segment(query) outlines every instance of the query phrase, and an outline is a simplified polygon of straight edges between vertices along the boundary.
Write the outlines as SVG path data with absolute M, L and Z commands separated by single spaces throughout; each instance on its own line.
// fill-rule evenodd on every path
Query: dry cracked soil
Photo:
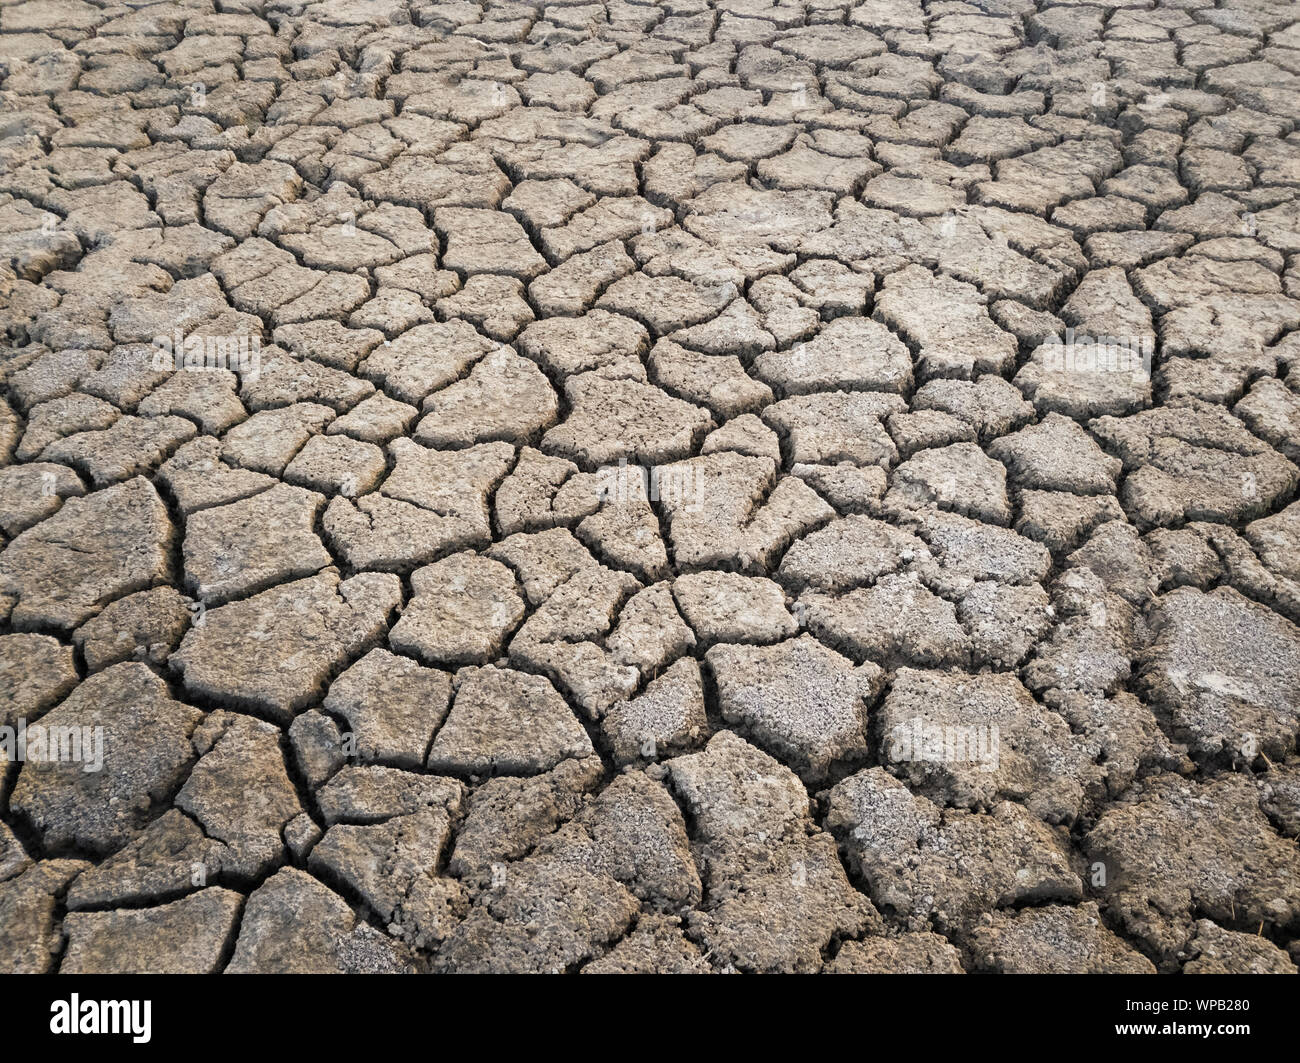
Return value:
M 976 972 L 1296 972 L 1300 934 L 1300 7 L 1272 0 L 683 0 L 544 3 L 519 0 L 0 0 L 0 970 L 23 972 Z

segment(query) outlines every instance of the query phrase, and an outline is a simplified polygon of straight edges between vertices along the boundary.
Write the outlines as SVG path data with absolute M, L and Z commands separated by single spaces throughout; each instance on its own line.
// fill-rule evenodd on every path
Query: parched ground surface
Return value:
M 1300 142 L 1300 8 L 1284 1 L 682 0 L 596 3 L 238 0 L 166 2 L 0 1 L 0 375 L 0 968 L 12 971 L 1289 971 L 1300 953 Z

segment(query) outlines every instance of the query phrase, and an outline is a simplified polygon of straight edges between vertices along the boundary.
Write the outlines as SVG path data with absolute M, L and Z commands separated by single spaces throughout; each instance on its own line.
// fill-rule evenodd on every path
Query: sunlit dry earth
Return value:
M 509 3 L 3 0 L 0 20 L 0 763 L 0 971 L 1290 972 L 1300 953 L 1300 103 L 1300 9 L 1292 2 L 944 0 Z

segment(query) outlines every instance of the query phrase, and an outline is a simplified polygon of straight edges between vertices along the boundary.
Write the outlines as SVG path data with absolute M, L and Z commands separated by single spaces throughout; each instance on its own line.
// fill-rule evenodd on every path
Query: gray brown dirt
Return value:
M 1300 10 L 1289 0 L 0 0 L 0 971 L 1291 972 L 1300 952 Z

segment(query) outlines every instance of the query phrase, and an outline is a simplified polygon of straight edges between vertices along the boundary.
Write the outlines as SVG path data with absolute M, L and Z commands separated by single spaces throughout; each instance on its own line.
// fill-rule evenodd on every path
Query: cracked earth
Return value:
M 1270 0 L 662 0 L 656 3 L 207 0 L 173 3 L 0 0 L 0 736 L 0 968 L 11 971 L 936 971 L 1296 971 L 1300 943 L 1300 9 Z

